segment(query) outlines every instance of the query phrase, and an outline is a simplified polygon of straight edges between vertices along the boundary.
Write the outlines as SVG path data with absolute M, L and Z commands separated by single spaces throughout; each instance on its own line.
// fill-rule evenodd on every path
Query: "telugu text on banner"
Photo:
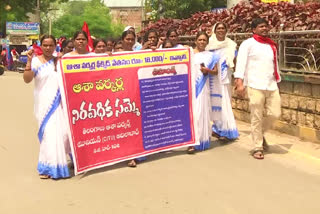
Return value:
M 193 107 L 194 93 L 191 57 L 189 49 L 171 49 L 173 50 L 129 52 L 111 55 L 101 55 L 66 57 L 62 59 L 58 65 L 58 71 L 61 75 L 61 93 L 69 123 L 69 132 L 76 174 L 105 166 L 167 150 L 188 146 L 195 144 L 195 135 Z

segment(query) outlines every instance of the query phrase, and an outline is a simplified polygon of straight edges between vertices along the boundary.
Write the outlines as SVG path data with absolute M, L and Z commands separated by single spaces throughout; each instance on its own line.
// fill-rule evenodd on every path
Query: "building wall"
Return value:
M 122 7 L 123 8 L 117 8 L 113 7 L 109 9 L 111 10 L 110 11 L 114 21 L 120 22 L 124 25 L 127 26 L 129 25 L 135 27 L 137 32 L 141 29 L 142 19 L 142 8 L 140 7 L 130 7 L 126 8 Z

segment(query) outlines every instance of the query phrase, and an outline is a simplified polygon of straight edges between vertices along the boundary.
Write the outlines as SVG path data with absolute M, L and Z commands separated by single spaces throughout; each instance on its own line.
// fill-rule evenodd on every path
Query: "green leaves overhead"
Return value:
M 124 27 L 118 23 L 112 23 L 112 18 L 109 10 L 101 1 L 97 0 L 92 0 L 90 1 L 72 1 L 68 3 L 66 7 L 62 16 L 56 20 L 53 24 L 53 34 L 57 37 L 63 35 L 68 37 L 72 37 L 73 33 L 81 29 L 84 21 L 88 22 L 89 29 L 92 36 L 103 38 L 108 37 L 115 37 L 120 36 Z
M 0 0 L 0 31 L 5 29 L 5 25 L 6 21 L 10 21 L 25 22 L 29 20 L 28 13 L 32 13 L 35 14 L 37 6 L 37 0 Z M 69 0 L 41 0 L 39 1 L 40 7 L 40 9 L 42 13 L 47 13 L 51 3 L 59 2 L 58 3 L 66 2 Z
M 188 18 L 193 14 L 200 11 L 206 11 L 210 10 L 214 8 L 222 7 L 226 7 L 226 0 L 150 0 L 145 4 L 150 5 L 152 12 L 153 10 L 156 14 L 156 19 L 160 19 L 159 18 L 162 14 L 164 18 L 175 18 L 177 19 Z M 161 11 L 159 10 L 161 3 L 163 10 Z

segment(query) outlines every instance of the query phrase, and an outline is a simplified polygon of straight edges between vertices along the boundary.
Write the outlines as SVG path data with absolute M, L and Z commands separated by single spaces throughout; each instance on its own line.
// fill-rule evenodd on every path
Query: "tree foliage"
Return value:
M 200 11 L 206 11 L 211 10 L 214 8 L 226 7 L 227 1 L 225 0 L 148 0 L 146 3 L 148 9 L 148 6 L 152 12 L 153 10 L 154 19 L 159 19 L 162 14 L 164 18 L 174 18 L 179 19 L 188 18 L 193 14 Z M 161 8 L 161 3 L 162 5 L 162 11 Z
M 52 31 L 54 36 L 58 37 L 62 35 L 69 37 L 72 37 L 73 33 L 81 29 L 84 21 L 86 21 L 89 27 L 90 32 L 92 36 L 103 38 L 108 37 L 117 37 L 122 33 L 123 27 L 120 23 L 112 23 L 112 18 L 109 9 L 99 0 L 92 0 L 90 1 L 73 1 L 68 3 L 62 16 L 56 20 L 53 24 Z
M 33 13 L 33 15 L 36 11 L 37 5 L 37 0 L 27 0 L 29 1 L 23 0 L 0 0 L 0 29 L 4 31 L 6 21 L 12 21 L 23 22 L 28 21 L 29 17 L 28 18 L 27 13 Z M 69 0 L 40 0 L 40 11 L 44 13 L 47 13 L 51 3 L 57 2 L 59 3 L 63 2 L 67 2 Z

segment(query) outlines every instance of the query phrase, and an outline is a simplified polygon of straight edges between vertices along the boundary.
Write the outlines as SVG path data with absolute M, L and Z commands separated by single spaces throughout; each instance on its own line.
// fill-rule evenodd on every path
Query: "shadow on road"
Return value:
M 270 154 L 287 154 L 290 149 L 292 146 L 292 144 L 281 144 L 277 145 L 269 145 L 269 151 L 265 153 Z M 287 149 L 282 148 L 284 147 Z
M 195 155 L 200 152 L 196 152 L 195 154 L 187 154 L 187 148 L 188 147 L 184 148 L 173 150 L 162 152 L 148 156 L 147 155 L 147 160 L 143 161 L 137 161 L 137 166 L 138 168 L 140 164 L 141 165 L 155 161 L 176 156 L 185 155 L 191 155 L 189 156 Z M 101 168 L 87 172 L 81 175 L 79 175 L 79 179 L 81 179 L 85 178 L 94 174 L 101 173 L 109 171 L 123 168 L 128 167 L 127 164 L 128 161 L 125 161 L 114 165 Z M 236 141 L 223 141 L 216 139 L 211 141 L 211 144 L 209 150 L 219 147 L 229 145 L 235 142 Z M 74 177 L 74 173 L 75 172 L 71 171 L 73 177 Z

